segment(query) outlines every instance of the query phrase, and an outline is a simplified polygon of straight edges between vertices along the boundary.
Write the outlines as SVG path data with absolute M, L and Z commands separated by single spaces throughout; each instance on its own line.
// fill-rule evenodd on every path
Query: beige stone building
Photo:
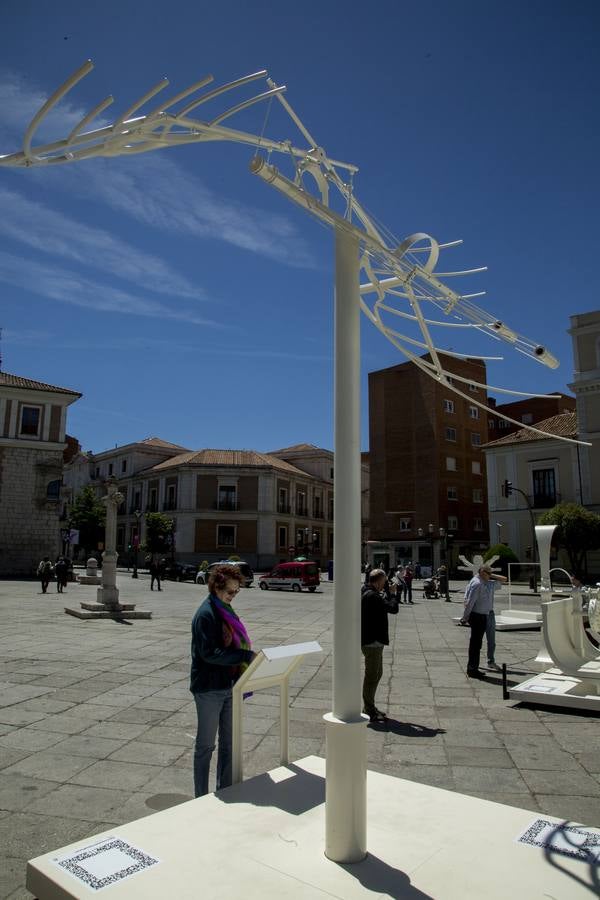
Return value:
M 4 372 L 0 373 L 0 575 L 30 575 L 35 573 L 38 562 L 45 554 L 54 559 L 61 549 L 59 513 L 67 408 L 82 395 L 70 389 L 47 384 Z
M 112 474 L 119 479 L 119 489 L 125 498 L 119 512 L 117 531 L 117 546 L 122 562 L 132 561 L 139 528 L 142 543 L 144 539 L 144 517 L 147 512 L 159 511 L 168 514 L 175 522 L 175 556 L 178 561 L 199 563 L 205 559 L 211 562 L 234 554 L 246 560 L 255 568 L 267 568 L 279 561 L 304 552 L 324 565 L 333 551 L 333 453 L 310 445 L 299 445 L 267 454 L 249 450 L 189 450 L 157 438 L 149 439 L 96 454 L 79 454 L 65 469 L 66 516 L 74 498 L 85 484 L 94 483 L 102 494 L 104 480 Z

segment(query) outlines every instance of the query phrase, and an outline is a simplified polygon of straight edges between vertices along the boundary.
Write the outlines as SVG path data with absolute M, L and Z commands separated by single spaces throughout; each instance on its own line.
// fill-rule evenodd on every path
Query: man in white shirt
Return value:
M 470 625 L 471 629 L 467 670 L 467 676 L 473 678 L 482 678 L 483 676 L 480 670 L 480 656 L 483 637 L 485 633 L 489 614 L 493 611 L 494 593 L 500 587 L 500 583 L 505 583 L 508 579 L 501 575 L 493 573 L 490 565 L 482 565 L 479 569 L 477 575 L 473 577 L 466 588 L 464 600 L 464 611 L 461 621 L 462 625 Z

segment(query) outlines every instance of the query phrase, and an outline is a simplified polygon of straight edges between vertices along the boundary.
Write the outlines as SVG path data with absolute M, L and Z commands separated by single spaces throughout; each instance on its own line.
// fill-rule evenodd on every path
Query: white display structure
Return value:
M 243 780 L 243 701 L 244 694 L 274 687 L 280 687 L 280 765 L 287 765 L 289 761 L 289 687 L 290 677 L 302 662 L 306 655 L 321 652 L 322 648 L 317 641 L 292 644 L 262 649 L 237 681 L 233 689 L 233 758 L 232 771 L 234 784 Z

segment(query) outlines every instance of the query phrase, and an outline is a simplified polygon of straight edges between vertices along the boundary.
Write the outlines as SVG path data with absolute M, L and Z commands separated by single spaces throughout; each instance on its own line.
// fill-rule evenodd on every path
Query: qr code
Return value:
M 112 838 L 101 843 L 81 850 L 65 858 L 56 861 L 59 866 L 93 890 L 99 890 L 123 880 L 158 863 L 158 860 L 118 838 Z M 96 874 L 89 869 L 96 868 L 91 861 L 98 861 L 101 855 L 106 856 L 108 863 L 107 868 L 112 870 L 102 874 Z M 118 854 L 119 864 L 111 867 L 110 862 L 111 854 Z M 123 863 L 123 855 L 130 863 Z

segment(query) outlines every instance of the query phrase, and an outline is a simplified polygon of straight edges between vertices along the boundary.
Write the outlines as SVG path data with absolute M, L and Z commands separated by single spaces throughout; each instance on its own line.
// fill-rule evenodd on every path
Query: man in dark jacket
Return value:
M 375 701 L 375 694 L 383 672 L 383 647 L 389 644 L 388 613 L 396 614 L 399 610 L 395 584 L 389 585 L 385 572 L 381 569 L 373 569 L 369 575 L 369 583 L 363 587 L 361 599 L 361 647 L 365 662 L 365 668 L 363 684 L 363 712 L 369 716 L 371 722 L 381 722 L 386 720 L 387 716 L 376 708 Z

